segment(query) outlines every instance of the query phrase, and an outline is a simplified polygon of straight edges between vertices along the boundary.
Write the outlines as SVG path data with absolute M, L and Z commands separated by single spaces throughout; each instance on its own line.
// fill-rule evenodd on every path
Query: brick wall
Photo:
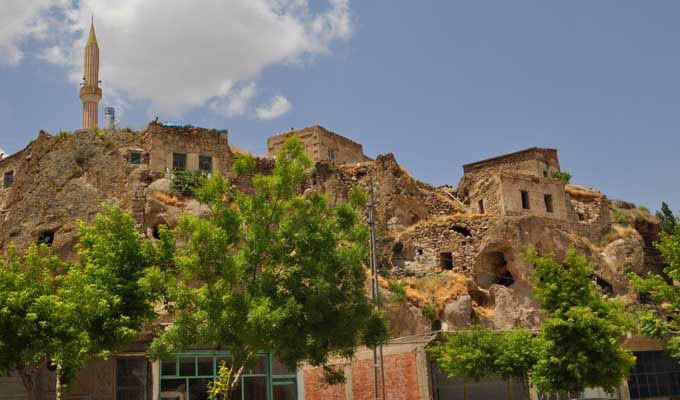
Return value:
M 430 400 L 430 380 L 428 363 L 424 348 L 431 335 L 421 335 L 396 339 L 393 343 L 384 347 L 384 363 L 385 389 L 386 399 L 393 400 Z M 374 400 L 374 383 L 373 352 L 365 348 L 360 348 L 351 362 L 346 361 L 337 363 L 334 368 L 342 368 L 345 375 L 345 382 L 337 385 L 328 385 L 322 381 L 322 368 L 310 367 L 304 370 L 304 400 Z M 379 398 L 382 398 L 382 388 L 380 384 L 380 373 L 378 370 L 378 388 Z

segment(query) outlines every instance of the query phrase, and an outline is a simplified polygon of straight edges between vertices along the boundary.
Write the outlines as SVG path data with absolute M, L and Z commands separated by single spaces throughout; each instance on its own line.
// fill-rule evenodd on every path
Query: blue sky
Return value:
M 332 0 L 286 9 L 298 24 L 272 28 L 273 36 L 287 39 L 261 51 L 249 43 L 243 53 L 234 51 L 245 45 L 229 32 L 214 44 L 201 39 L 189 45 L 207 49 L 205 53 L 191 53 L 191 62 L 182 66 L 181 75 L 168 74 L 168 91 L 155 97 L 152 85 L 142 88 L 149 76 L 163 75 L 174 60 L 162 56 L 169 53 L 181 62 L 183 46 L 174 38 L 165 45 L 144 46 L 144 40 L 163 41 L 163 34 L 123 41 L 111 27 L 121 27 L 121 21 L 108 18 L 105 6 L 98 4 L 95 20 L 101 53 L 131 54 L 124 76 L 112 66 L 108 76 L 103 65 L 100 79 L 117 94 L 104 99 L 99 110 L 110 103 L 121 107 L 121 125 L 140 129 L 158 114 L 161 120 L 228 129 L 231 143 L 256 153 L 264 153 L 266 137 L 282 130 L 319 124 L 362 143 L 368 156 L 391 152 L 413 176 L 435 185 L 457 185 L 465 163 L 532 146 L 556 147 L 563 170 L 573 173 L 573 182 L 595 188 L 613 198 L 624 199 L 656 210 L 663 199 L 673 208 L 680 207 L 677 152 L 680 142 L 680 55 L 678 50 L 680 3 L 668 1 L 609 1 L 585 2 L 529 1 L 434 1 Z M 80 127 L 81 107 L 77 94 L 77 53 L 92 5 L 78 8 L 76 33 L 55 26 L 48 35 L 18 34 L 9 39 L 0 36 L 0 58 L 3 40 L 12 40 L 23 56 L 20 61 L 0 63 L 0 148 L 13 152 L 23 147 L 43 129 L 49 132 Z M 265 118 L 256 110 L 268 108 L 278 95 L 288 103 L 279 116 Z M 175 28 L 189 38 L 205 26 L 190 21 Z M 63 12 L 53 7 L 43 12 L 43 19 L 58 16 Z M 47 57 L 46 48 L 61 49 L 58 57 Z M 254 62 L 247 62 L 251 51 L 263 55 Z M 258 31 L 268 20 L 256 19 L 253 25 Z M 221 92 L 210 78 L 227 83 Z M 327 22 L 325 30 L 316 29 L 319 18 Z M 191 88 L 205 83 L 203 90 L 191 94 Z

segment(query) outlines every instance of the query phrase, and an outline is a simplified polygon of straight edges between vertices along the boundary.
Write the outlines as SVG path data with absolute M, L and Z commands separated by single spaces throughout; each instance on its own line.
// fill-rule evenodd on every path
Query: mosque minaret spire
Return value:
M 84 72 L 83 83 L 80 92 L 80 97 L 83 104 L 83 129 L 93 129 L 98 128 L 98 104 L 102 96 L 102 91 L 99 85 L 99 50 L 94 28 L 93 17 L 92 18 L 91 26 L 84 54 Z

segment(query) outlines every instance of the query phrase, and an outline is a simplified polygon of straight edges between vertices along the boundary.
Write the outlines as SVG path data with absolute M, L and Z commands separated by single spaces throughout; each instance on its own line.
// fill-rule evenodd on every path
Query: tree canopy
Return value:
M 673 213 L 667 203 L 662 202 L 661 210 L 657 211 L 655 215 L 660 221 L 661 225 L 662 231 L 668 235 L 672 235 L 675 231 L 676 227 L 678 224 L 678 219 Z
M 649 274 L 645 277 L 641 277 L 633 273 L 629 274 L 629 278 L 638 291 L 649 295 L 655 304 L 651 305 L 639 314 L 640 329 L 644 334 L 659 338 L 671 337 L 667 345 L 673 357 L 680 358 L 680 314 L 680 287 L 667 281 L 680 281 L 680 225 L 674 225 L 672 231 L 667 232 L 665 228 L 660 234 L 660 241 L 655 243 L 655 247 L 661 252 L 668 264 L 663 271 L 665 275 Z
M 232 354 L 232 364 L 221 384 L 226 398 L 236 385 L 242 372 L 252 361 L 257 351 L 270 351 L 291 368 L 304 360 L 316 365 L 324 365 L 331 356 L 351 357 L 357 344 L 376 345 L 385 338 L 387 330 L 382 316 L 366 297 L 364 263 L 367 259 L 367 226 L 358 211 L 365 205 L 366 195 L 356 188 L 349 193 L 349 201 L 331 206 L 326 197 L 318 193 L 299 194 L 309 176 L 311 164 L 299 140 L 290 140 L 281 147 L 272 175 L 256 175 L 252 178 L 253 190 L 245 194 L 220 175 L 214 175 L 195 191 L 198 199 L 212 208 L 209 219 L 183 215 L 172 233 L 175 241 L 173 258 L 177 276 L 170 295 L 173 325 L 152 342 L 151 355 L 158 357 L 196 345 L 218 345 Z M 234 170 L 238 175 L 252 174 L 254 160 L 245 155 L 235 161 Z
M 533 294 L 546 316 L 535 337 L 531 332 L 522 329 L 498 332 L 488 329 L 477 328 L 445 334 L 444 342 L 432 347 L 430 351 L 440 368 L 450 376 L 470 380 L 477 380 L 494 376 L 506 379 L 516 378 L 527 379 L 539 392 L 549 394 L 567 394 L 580 393 L 590 387 L 600 387 L 612 394 L 627 376 L 635 360 L 632 354 L 622 348 L 621 342 L 629 327 L 629 321 L 625 318 L 622 303 L 603 299 L 592 282 L 592 268 L 586 258 L 570 250 L 562 263 L 557 263 L 552 255 L 540 256 L 534 249 L 528 249 L 527 258 L 535 266 Z
M 47 246 L 30 247 L 23 256 L 12 250 L 6 258 L 0 258 L 0 363 L 0 372 L 17 370 L 22 377 L 28 395 L 32 397 L 33 376 L 39 367 L 49 362 L 57 367 L 57 392 L 61 397 L 63 386 L 70 382 L 84 365 L 94 357 L 106 357 L 137 338 L 146 324 L 155 317 L 154 305 L 163 291 L 165 261 L 163 246 L 153 246 L 151 242 L 144 243 L 135 228 L 132 217 L 117 207 L 105 206 L 92 225 L 80 223 L 78 251 L 79 263 L 67 263 L 50 254 Z

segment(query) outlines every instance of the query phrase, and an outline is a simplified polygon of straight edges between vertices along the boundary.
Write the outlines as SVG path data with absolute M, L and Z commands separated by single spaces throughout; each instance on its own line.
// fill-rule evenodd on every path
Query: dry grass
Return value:
M 408 300 L 422 308 L 426 304 L 431 304 L 436 308 L 437 312 L 441 311 L 448 302 L 467 292 L 467 278 L 462 274 L 456 273 L 452 271 L 445 271 L 438 275 L 419 278 L 409 277 L 400 281 L 406 285 L 406 296 Z
M 636 239 L 642 242 L 642 238 L 637 230 L 629 226 L 614 224 L 609 232 L 602 238 L 601 243 L 601 248 L 612 242 L 618 239 L 623 238 L 631 237 Z
M 569 194 L 575 197 L 590 198 L 602 198 L 605 196 L 602 193 L 586 187 L 580 185 L 570 184 L 566 184 L 565 187 L 565 191 Z
M 185 205 L 185 201 L 178 197 L 174 195 L 161 192 L 154 192 L 153 197 L 165 204 L 176 207 L 181 207 Z

